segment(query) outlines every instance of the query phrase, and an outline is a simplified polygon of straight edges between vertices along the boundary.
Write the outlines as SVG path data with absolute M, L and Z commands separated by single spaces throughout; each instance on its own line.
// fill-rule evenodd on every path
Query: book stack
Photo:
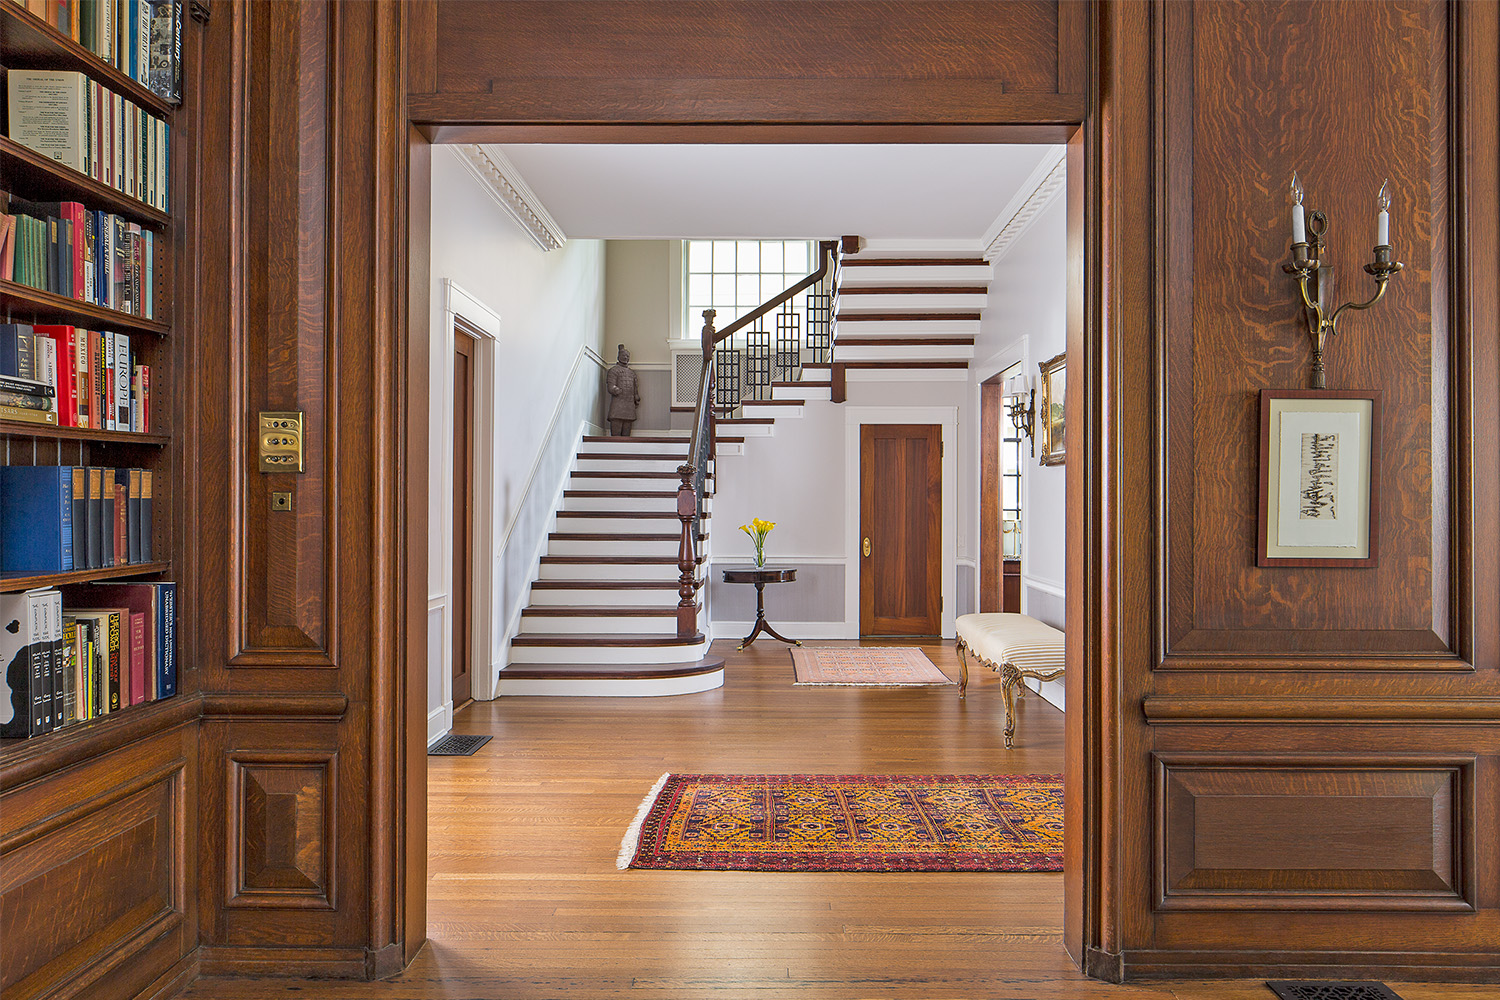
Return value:
M 75 466 L 0 466 L 0 574 L 26 576 L 106 568 L 153 562 L 153 532 L 154 483 L 152 470 Z
M 150 319 L 156 318 L 157 276 L 157 233 L 112 213 L 86 210 L 79 202 L 31 202 L 0 191 L 0 278 L 83 302 Z
M 8 136 L 14 141 L 159 210 L 168 211 L 170 129 L 165 122 L 77 71 L 9 69 L 6 74 L 8 98 Z
M 0 738 L 31 738 L 176 694 L 175 629 L 175 583 L 83 584 L 63 591 L 47 588 L 0 596 L 0 717 Z
M 180 104 L 181 86 L 181 50 L 182 0 L 11 0 L 123 73 L 140 83 L 165 100 Z
M 62 325 L 0 324 L 0 419 L 100 430 L 150 433 L 152 425 L 152 368 L 137 362 L 129 335 Z

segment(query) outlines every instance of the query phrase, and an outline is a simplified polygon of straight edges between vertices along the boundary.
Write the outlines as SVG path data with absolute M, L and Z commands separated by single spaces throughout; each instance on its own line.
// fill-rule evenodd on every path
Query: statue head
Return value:
M 624 364 L 628 364 L 630 360 L 630 353 L 622 343 L 617 350 L 617 363 Z

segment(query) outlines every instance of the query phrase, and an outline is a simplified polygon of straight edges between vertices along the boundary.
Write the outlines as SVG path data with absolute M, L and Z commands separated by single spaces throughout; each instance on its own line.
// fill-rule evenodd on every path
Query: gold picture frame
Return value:
M 1066 383 L 1065 352 L 1039 364 L 1041 388 L 1039 405 L 1036 415 L 1041 452 L 1038 460 L 1043 467 L 1066 464 L 1066 417 L 1065 413 Z

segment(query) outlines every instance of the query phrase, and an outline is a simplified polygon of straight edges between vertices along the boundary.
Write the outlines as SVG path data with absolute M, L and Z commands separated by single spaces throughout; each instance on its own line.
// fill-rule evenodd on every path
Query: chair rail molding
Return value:
M 1065 147 L 1059 145 L 1049 152 L 987 229 L 981 240 L 984 259 L 992 263 L 1001 260 L 1020 237 L 1064 189 L 1066 176 Z
M 485 187 L 497 203 L 518 225 L 542 251 L 561 249 L 568 237 L 511 162 L 496 145 L 461 144 L 454 146 L 460 160 Z

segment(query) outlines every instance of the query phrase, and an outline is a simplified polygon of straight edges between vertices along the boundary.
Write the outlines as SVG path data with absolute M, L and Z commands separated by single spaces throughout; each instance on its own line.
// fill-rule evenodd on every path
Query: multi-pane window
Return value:
M 1000 442 L 1002 547 L 1003 555 L 1011 559 L 1021 555 L 1022 478 L 1022 437 L 1007 413 L 1002 413 Z M 1022 373 L 1022 365 L 1018 363 L 1000 374 L 1001 385 L 1006 385 L 1011 378 Z
M 683 336 L 696 338 L 701 330 L 703 310 L 716 309 L 715 327 L 721 329 L 806 276 L 813 270 L 814 243 L 804 240 L 687 240 L 686 245 L 686 306 Z M 798 300 L 793 307 L 800 310 L 803 304 Z

